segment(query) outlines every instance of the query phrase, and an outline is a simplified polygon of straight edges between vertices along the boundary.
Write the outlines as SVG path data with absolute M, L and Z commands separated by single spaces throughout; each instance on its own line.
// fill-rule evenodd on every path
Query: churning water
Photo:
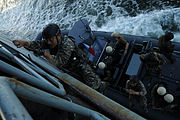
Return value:
M 40 31 L 44 28 L 42 27 L 49 23 L 56 23 L 63 29 L 71 29 L 75 22 L 79 20 L 80 18 L 84 18 L 88 20 L 92 29 L 93 30 L 108 31 L 115 32 L 119 32 L 125 34 L 137 35 L 144 36 L 148 36 L 156 38 L 163 34 L 166 30 L 173 32 L 175 35 L 174 41 L 180 41 L 180 2 L 177 0 L 0 0 L 0 31 L 4 33 L 12 39 L 18 39 L 33 40 Z

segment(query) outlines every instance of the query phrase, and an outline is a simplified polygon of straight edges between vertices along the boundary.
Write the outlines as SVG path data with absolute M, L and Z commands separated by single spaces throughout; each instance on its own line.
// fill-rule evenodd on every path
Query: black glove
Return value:
M 44 55 L 44 50 L 38 49 L 37 49 L 33 50 L 33 51 L 36 56 L 40 56 Z

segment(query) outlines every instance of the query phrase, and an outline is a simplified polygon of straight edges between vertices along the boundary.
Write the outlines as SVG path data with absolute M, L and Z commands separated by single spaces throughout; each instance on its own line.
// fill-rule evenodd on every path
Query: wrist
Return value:
M 26 47 L 30 46 L 30 42 L 25 41 L 23 45 L 24 46 L 28 46 Z

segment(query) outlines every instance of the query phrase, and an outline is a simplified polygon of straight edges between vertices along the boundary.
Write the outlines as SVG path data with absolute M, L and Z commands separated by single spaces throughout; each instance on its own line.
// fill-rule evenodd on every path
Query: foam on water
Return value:
M 13 8 L 14 7 L 18 4 L 19 4 L 20 0 L 1 0 L 0 3 L 0 13 L 8 10 L 9 9 Z
M 51 23 L 56 23 L 63 29 L 71 29 L 74 23 L 81 18 L 86 18 L 90 22 L 90 26 L 92 30 L 96 30 L 116 32 L 127 34 L 144 36 L 148 36 L 156 38 L 163 34 L 166 30 L 171 31 L 175 34 L 175 41 L 180 41 L 180 32 L 179 34 L 180 26 L 180 8 L 175 8 L 169 7 L 165 9 L 161 10 L 153 10 L 149 12 L 145 11 L 138 11 L 138 5 L 136 0 L 126 0 L 124 3 L 123 0 L 67 0 L 63 1 L 59 0 L 3 0 L 0 4 L 0 30 L 7 34 L 11 39 L 20 39 L 33 40 L 36 36 L 43 28 L 46 24 Z M 130 7 L 128 10 L 126 7 L 128 4 Z
M 155 11 L 157 10 L 144 14 L 140 14 L 134 17 L 124 16 L 116 18 L 110 21 L 106 24 L 101 27 L 98 30 L 104 31 L 102 30 L 111 31 L 119 32 L 127 34 L 143 36 L 150 36 L 156 38 L 158 37 L 166 31 L 164 30 L 176 30 L 180 29 L 180 20 L 179 22 L 180 16 L 180 8 L 176 8 L 172 9 L 168 9 L 159 11 Z M 174 31 L 175 35 L 176 33 L 178 34 L 179 32 Z M 176 39 L 177 41 L 177 38 L 175 38 Z M 176 35 L 174 36 L 176 37 Z

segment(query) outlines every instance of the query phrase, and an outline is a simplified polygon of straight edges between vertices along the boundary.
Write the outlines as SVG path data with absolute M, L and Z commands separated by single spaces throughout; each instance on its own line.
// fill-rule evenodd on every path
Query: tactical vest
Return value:
M 164 62 L 165 60 L 163 60 L 163 58 L 160 58 L 160 56 L 159 53 L 156 53 L 156 52 L 151 53 L 153 54 L 151 58 L 150 61 L 145 64 L 145 65 L 148 71 L 158 71 L 161 70 L 161 65 L 164 64 Z M 156 59 L 157 56 L 158 60 Z M 159 60 L 159 61 L 158 61 Z
M 80 48 L 74 44 L 75 45 L 75 49 L 72 53 L 70 58 L 68 62 L 69 67 L 70 67 L 74 70 L 81 69 L 81 67 L 85 64 L 87 64 L 89 60 L 88 59 L 88 58 L 83 50 L 83 49 Z

